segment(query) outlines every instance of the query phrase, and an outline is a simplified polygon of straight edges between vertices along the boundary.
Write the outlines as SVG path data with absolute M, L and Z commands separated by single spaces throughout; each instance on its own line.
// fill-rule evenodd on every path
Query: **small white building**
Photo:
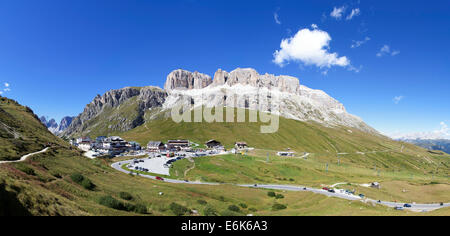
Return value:
M 277 155 L 279 156 L 286 157 L 290 157 L 294 156 L 294 152 L 278 152 Z
M 80 142 L 82 143 L 78 143 L 78 148 L 86 152 L 90 150 L 92 147 L 92 143 L 90 142 Z
M 79 137 L 81 138 L 77 138 L 76 141 L 77 144 L 85 143 L 89 142 L 89 144 L 92 140 L 88 137 Z

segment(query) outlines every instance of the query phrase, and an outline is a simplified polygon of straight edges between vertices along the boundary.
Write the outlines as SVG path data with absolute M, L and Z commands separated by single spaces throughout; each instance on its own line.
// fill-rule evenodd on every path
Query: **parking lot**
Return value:
M 149 153 L 147 158 L 141 159 L 135 159 L 130 162 L 129 169 L 139 171 L 147 172 L 156 174 L 170 176 L 170 168 L 172 164 L 176 161 L 181 160 L 185 158 L 194 158 L 204 156 L 208 156 L 222 154 L 224 153 L 217 153 L 209 151 L 207 152 L 181 152 L 173 153 L 173 157 L 167 157 L 167 153 Z

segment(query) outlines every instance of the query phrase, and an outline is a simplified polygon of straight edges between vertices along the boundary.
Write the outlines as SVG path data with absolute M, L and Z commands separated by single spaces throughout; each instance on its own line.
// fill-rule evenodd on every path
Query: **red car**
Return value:
M 326 187 L 321 188 L 326 191 L 328 191 L 330 190 Z
M 157 180 L 159 180 L 163 181 L 165 180 L 161 177 L 157 176 L 156 179 Z

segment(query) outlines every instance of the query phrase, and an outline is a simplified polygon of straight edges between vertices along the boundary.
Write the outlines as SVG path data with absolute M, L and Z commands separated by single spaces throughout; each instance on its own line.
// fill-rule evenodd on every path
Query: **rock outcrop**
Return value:
M 66 130 L 70 125 L 71 124 L 73 119 L 74 119 L 74 117 L 66 116 L 65 118 L 64 116 L 58 126 L 57 130 L 57 134 L 59 134 Z
M 214 87 L 226 85 L 230 86 L 239 85 L 247 85 L 258 88 L 266 88 L 270 90 L 276 89 L 282 92 L 286 92 L 298 94 L 300 90 L 300 84 L 298 79 L 294 77 L 288 76 L 276 76 L 271 74 L 267 74 L 261 75 L 255 70 L 250 68 L 244 69 L 239 68 L 229 73 L 220 69 L 215 73 L 214 80 L 210 87 Z
M 197 72 L 191 72 L 184 70 L 179 69 L 171 72 L 168 76 L 165 84 L 164 89 L 169 91 L 174 90 L 181 90 L 200 89 L 204 88 L 211 84 L 212 80 L 210 76 Z
M 141 88 L 129 87 L 121 89 L 108 91 L 103 96 L 97 95 L 91 103 L 87 105 L 82 113 L 74 119 L 68 128 L 60 135 L 68 137 L 88 131 L 94 126 L 104 125 L 108 128 L 108 132 L 121 131 L 126 131 L 141 125 L 145 122 L 144 115 L 146 110 L 153 108 L 161 107 L 167 97 L 167 93 L 162 89 L 155 87 L 145 87 Z M 121 105 L 134 107 L 129 111 L 124 111 L 119 109 Z M 99 117 L 102 116 L 100 121 L 94 121 L 96 117 Z M 126 106 L 121 108 L 127 110 Z
M 58 125 L 55 119 L 51 119 L 47 121 L 47 118 L 43 116 L 41 116 L 40 119 L 41 122 L 46 126 L 49 131 L 55 134 L 58 128 Z

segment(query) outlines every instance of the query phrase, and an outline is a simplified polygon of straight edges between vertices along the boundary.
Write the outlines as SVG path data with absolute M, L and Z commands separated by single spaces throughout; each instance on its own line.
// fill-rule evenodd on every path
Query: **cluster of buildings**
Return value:
M 192 151 L 193 143 L 192 143 L 188 140 L 169 140 L 166 144 L 161 141 L 150 141 L 147 145 L 147 151 L 152 152 L 163 152 L 167 151 L 171 152 L 186 151 Z M 205 147 L 208 149 L 212 149 L 218 151 L 225 151 L 224 147 L 219 141 L 215 140 L 210 140 L 205 143 Z M 243 142 L 236 142 L 235 145 L 235 149 L 238 150 L 242 150 L 248 148 L 248 147 L 247 143 Z
M 71 140 L 70 143 L 73 145 L 86 152 L 91 151 L 97 152 L 100 155 L 118 155 L 126 152 L 133 151 L 138 151 L 142 149 L 139 143 L 126 141 L 120 137 L 116 136 L 109 137 L 103 136 L 98 136 L 95 140 L 91 140 L 91 138 L 87 137 L 83 137 Z
M 191 142 L 188 140 L 169 140 L 165 143 L 161 141 L 149 141 L 146 147 L 141 147 L 139 143 L 133 142 L 129 142 L 117 136 L 105 137 L 107 136 L 100 136 L 93 140 L 88 137 L 81 137 L 70 141 L 71 145 L 75 146 L 84 151 L 95 153 L 95 156 L 100 156 L 107 155 L 114 156 L 133 151 L 146 151 L 152 153 L 158 153 L 165 152 L 163 153 L 189 152 L 199 151 L 199 145 Z M 218 153 L 226 151 L 224 147 L 219 141 L 213 139 L 205 142 L 206 149 L 212 150 Z M 248 147 L 247 143 L 243 142 L 236 142 L 234 150 L 238 151 L 247 149 Z

